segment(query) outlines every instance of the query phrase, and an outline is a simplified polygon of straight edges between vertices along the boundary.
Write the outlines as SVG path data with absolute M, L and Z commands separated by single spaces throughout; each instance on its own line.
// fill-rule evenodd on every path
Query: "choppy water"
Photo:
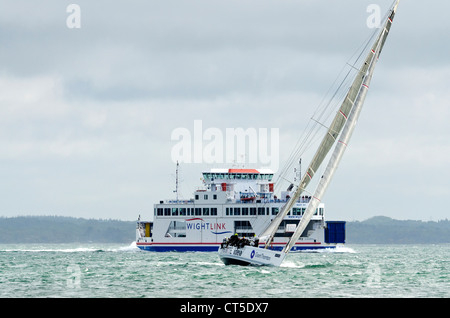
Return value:
M 280 268 L 224 266 L 215 253 L 157 253 L 140 251 L 134 244 L 127 246 L 100 244 L 16 245 L 0 245 L 0 297 L 187 297 L 335 297 L 450 297 L 450 245 L 354 245 L 341 248 L 333 252 L 327 251 L 312 253 L 289 254 Z

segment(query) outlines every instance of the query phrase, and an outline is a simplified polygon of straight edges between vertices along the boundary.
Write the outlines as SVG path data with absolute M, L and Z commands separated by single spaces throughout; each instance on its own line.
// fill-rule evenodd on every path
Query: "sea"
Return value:
M 225 266 L 215 252 L 168 252 L 162 253 L 142 251 L 132 242 L 128 244 L 0 244 L 0 298 L 181 298 L 185 299 L 206 298 L 262 299 L 285 298 L 448 298 L 450 294 L 450 244 L 426 245 L 346 245 L 333 250 L 323 250 L 319 252 L 290 253 L 280 267 L 261 267 Z

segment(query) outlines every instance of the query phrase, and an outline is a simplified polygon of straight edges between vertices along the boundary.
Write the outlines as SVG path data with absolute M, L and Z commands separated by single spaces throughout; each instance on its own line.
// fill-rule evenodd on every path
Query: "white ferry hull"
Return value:
M 280 266 L 286 255 L 286 254 L 280 251 L 276 251 L 260 248 L 259 247 L 245 246 L 243 248 L 239 248 L 235 246 L 227 246 L 219 249 L 218 253 L 220 258 L 224 263 L 225 265 L 258 266 Z
M 220 247 L 220 243 L 173 243 L 175 244 L 167 243 L 154 243 L 136 242 L 137 247 L 144 251 L 157 252 L 217 252 Z M 291 252 L 313 251 L 317 251 L 325 249 L 332 249 L 336 248 L 337 244 L 310 243 L 297 243 L 291 250 Z M 279 243 L 275 245 L 269 250 L 277 251 L 281 251 L 285 245 L 285 243 Z M 263 245 L 259 246 L 262 247 Z
M 212 244 L 204 243 L 136 243 L 137 247 L 144 251 L 157 252 L 217 252 L 218 248 L 220 247 L 220 243 L 210 243 Z

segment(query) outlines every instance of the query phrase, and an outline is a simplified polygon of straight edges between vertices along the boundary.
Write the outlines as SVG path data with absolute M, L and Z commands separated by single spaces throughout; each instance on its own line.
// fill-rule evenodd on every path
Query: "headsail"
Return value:
M 322 197 L 326 190 L 336 170 L 346 148 L 351 137 L 363 105 L 373 73 L 376 64 L 389 32 L 399 1 L 398 0 L 392 11 L 371 51 L 371 59 L 367 73 L 364 75 L 362 84 L 356 100 L 341 134 L 324 173 L 310 202 L 303 216 L 294 233 L 282 252 L 288 253 L 294 245 L 305 229 L 318 206 Z
M 260 234 L 260 240 L 267 239 L 264 249 L 260 248 L 257 242 L 254 246 L 246 245 L 242 247 L 228 246 L 229 241 L 223 243 L 219 249 L 219 256 L 225 264 L 258 265 L 270 265 L 279 266 L 298 239 L 308 224 L 318 205 L 343 155 L 354 129 L 367 93 L 368 87 L 378 58 L 388 35 L 399 1 L 396 1 L 390 14 L 364 63 L 360 69 L 346 97 L 313 159 L 294 194 L 264 232 Z M 318 185 L 313 198 L 309 203 L 308 207 L 294 233 L 281 252 L 266 249 L 271 242 L 281 222 L 293 206 L 310 181 L 333 145 L 336 144 L 325 171 Z M 336 142 L 339 135 L 339 140 Z
M 266 240 L 266 248 L 268 247 L 282 221 L 292 208 L 312 179 L 341 132 L 347 120 L 359 92 L 362 86 L 364 78 L 372 61 L 373 55 L 379 43 L 383 46 L 385 38 L 381 37 L 384 32 L 381 32 L 375 43 L 373 45 L 364 62 L 360 68 L 347 94 L 322 141 L 311 162 L 299 184 L 295 192 L 277 215 L 267 227 L 259 236 L 262 241 Z M 398 4 L 398 0 L 391 15 L 392 19 Z M 390 28 L 390 25 L 385 24 L 385 28 Z

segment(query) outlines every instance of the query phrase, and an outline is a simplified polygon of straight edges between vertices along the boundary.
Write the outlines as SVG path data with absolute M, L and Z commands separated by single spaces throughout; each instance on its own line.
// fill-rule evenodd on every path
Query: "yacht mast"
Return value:
M 288 253 L 294 245 L 303 232 L 317 208 L 323 195 L 325 192 L 341 160 L 355 127 L 365 99 L 373 73 L 374 69 L 391 27 L 399 1 L 397 0 L 395 5 L 370 53 L 371 59 L 367 73 L 363 76 L 363 81 L 353 107 L 349 115 L 342 132 L 329 161 L 327 167 L 307 208 L 296 230 L 283 250 L 283 252 Z
M 265 248 L 269 247 L 278 228 L 284 218 L 289 212 L 308 185 L 325 158 L 341 132 L 344 125 L 345 124 L 359 92 L 361 88 L 363 81 L 373 57 L 373 53 L 376 49 L 382 34 L 380 34 L 377 40 L 368 54 L 364 62 L 360 68 L 340 108 L 336 114 L 330 126 L 312 160 L 294 193 L 273 220 L 259 236 L 261 241 L 266 241 Z M 398 0 L 393 10 L 394 14 L 398 4 Z

